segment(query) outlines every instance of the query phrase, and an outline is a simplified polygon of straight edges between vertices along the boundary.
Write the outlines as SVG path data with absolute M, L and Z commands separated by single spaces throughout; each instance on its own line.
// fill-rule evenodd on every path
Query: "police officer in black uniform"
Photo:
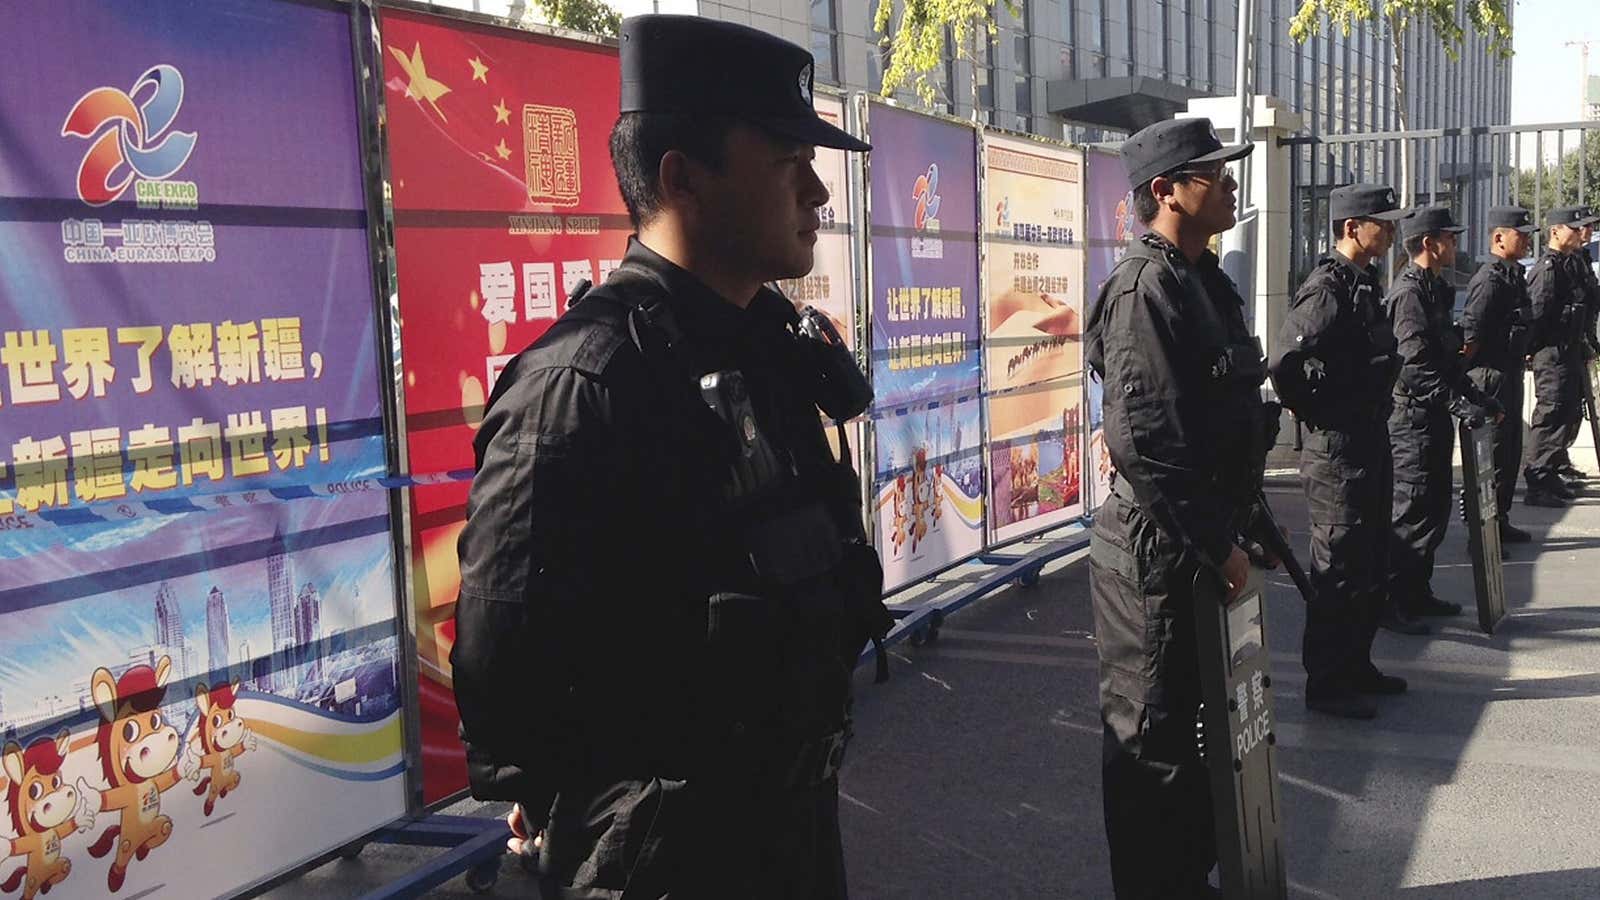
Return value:
M 1596 358 L 1600 358 L 1600 337 L 1596 331 L 1597 321 L 1600 317 L 1600 282 L 1597 282 L 1589 247 L 1593 234 L 1593 226 L 1600 218 L 1595 215 L 1592 207 L 1584 206 L 1583 211 L 1585 218 L 1579 222 L 1579 249 L 1566 258 L 1574 277 L 1584 285 L 1584 318 L 1577 362 L 1579 367 L 1574 376 L 1582 389 L 1583 379 L 1589 378 L 1588 368 Z M 1580 413 L 1580 426 L 1570 430 L 1567 445 L 1558 467 L 1563 477 L 1577 480 L 1586 479 L 1590 475 L 1577 466 L 1570 457 L 1570 450 L 1582 430 Z
M 1306 704 L 1309 709 L 1346 718 L 1369 719 L 1377 714 L 1371 695 L 1403 693 L 1405 680 L 1380 673 L 1371 661 L 1371 646 L 1381 621 L 1395 629 L 1415 632 L 1426 628 L 1401 616 L 1388 601 L 1387 588 L 1392 477 L 1388 421 L 1398 363 L 1394 334 L 1380 303 L 1382 291 L 1374 263 L 1388 253 L 1397 220 L 1405 216 L 1391 187 L 1379 184 L 1357 184 L 1335 188 L 1328 197 L 1335 249 L 1320 261 L 1293 297 L 1272 356 L 1270 370 L 1279 397 L 1305 427 L 1301 472 L 1311 523 L 1311 562 L 1315 596 L 1309 603 L 1303 642 L 1303 663 L 1307 672 Z
M 1545 253 L 1533 267 L 1528 280 L 1532 316 L 1531 341 L 1536 403 L 1531 420 L 1532 447 L 1524 475 L 1528 487 L 1523 501 L 1529 505 L 1559 508 L 1578 496 L 1579 488 L 1563 479 L 1571 465 L 1566 449 L 1576 438 L 1582 422 L 1582 396 L 1579 378 L 1583 377 L 1584 355 L 1583 328 L 1588 318 L 1586 284 L 1574 263 L 1580 247 L 1582 225 L 1589 217 L 1583 206 L 1556 207 L 1545 215 L 1550 237 Z
M 1525 270 L 1520 262 L 1532 247 L 1531 235 L 1539 231 L 1528 209 L 1518 206 L 1496 206 L 1487 211 L 1486 222 L 1491 230 L 1489 251 L 1494 259 L 1477 270 L 1468 285 L 1468 298 L 1460 320 L 1470 366 L 1468 377 L 1485 395 L 1495 398 L 1504 413 L 1493 434 L 1494 470 L 1501 544 L 1529 542 L 1531 534 L 1510 524 L 1508 516 L 1522 459 L 1522 406 L 1525 360 L 1528 350 L 1528 327 L 1531 317 Z
M 1264 459 L 1265 409 L 1258 389 L 1266 376 L 1259 350 L 1246 329 L 1241 298 L 1206 245 L 1209 238 L 1234 226 L 1236 183 L 1223 164 L 1250 153 L 1252 144 L 1223 147 L 1208 119 L 1198 118 L 1157 123 L 1129 137 L 1120 151 L 1134 189 L 1135 212 L 1151 231 L 1118 263 L 1090 312 L 1086 332 L 1086 360 L 1105 385 L 1105 435 L 1115 472 L 1110 495 L 1095 517 L 1089 577 L 1100 659 L 1104 806 L 1116 898 L 1181 899 L 1220 896 L 1206 880 L 1217 859 L 1209 787 L 1194 736 L 1201 696 L 1195 629 L 1196 577 L 1223 578 L 1236 591 L 1246 584 L 1250 563 L 1235 538 L 1253 490 L 1243 472 Z
M 1458 615 L 1462 605 L 1435 597 L 1430 587 L 1435 555 L 1449 525 L 1452 502 L 1452 459 L 1456 419 L 1476 423 L 1498 420 L 1501 406 L 1466 378 L 1463 339 L 1452 323 L 1454 290 L 1440 273 L 1454 264 L 1458 237 L 1465 229 L 1457 225 L 1448 206 L 1431 206 L 1415 210 L 1401 222 L 1402 245 L 1411 261 L 1403 268 L 1384 301 L 1401 360 L 1389 426 L 1394 465 L 1393 524 L 1388 594 L 1391 602 L 1407 617 Z
M 789 302 L 762 284 L 808 273 L 827 191 L 811 167 L 816 145 L 863 151 L 868 147 L 818 118 L 812 108 L 812 57 L 805 50 L 750 28 L 696 17 L 641 16 L 625 20 L 621 33 L 621 114 L 610 139 L 618 184 L 637 231 L 616 274 L 578 300 L 545 336 L 511 362 L 495 385 L 475 444 L 477 467 L 459 546 L 461 581 L 452 664 L 474 795 L 515 801 L 513 850 L 539 853 L 545 898 L 845 898 L 846 890 L 838 821 L 836 771 L 848 736 L 851 671 L 866 639 L 885 630 L 877 556 L 863 538 L 858 494 L 827 447 L 818 409 L 838 419 L 861 413 L 871 395 L 847 350 L 817 338 Z

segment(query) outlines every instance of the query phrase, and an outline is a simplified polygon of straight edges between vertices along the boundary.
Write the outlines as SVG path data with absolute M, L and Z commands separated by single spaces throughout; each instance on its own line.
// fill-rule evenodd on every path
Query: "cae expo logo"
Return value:
M 943 240 L 937 236 L 940 230 L 940 224 L 937 216 L 941 203 L 939 191 L 939 168 L 935 163 L 930 165 L 924 174 L 918 176 L 914 184 L 912 198 L 916 203 L 913 217 L 914 235 L 911 239 L 911 256 L 916 259 L 943 259 Z
M 182 105 L 185 84 L 177 67 L 161 63 L 145 71 L 127 92 L 103 85 L 86 93 L 74 104 L 62 127 L 61 135 L 94 140 L 79 166 L 76 189 L 81 200 L 93 207 L 104 206 L 120 198 L 132 182 L 139 207 L 195 208 L 199 201 L 195 182 L 168 181 L 187 162 L 195 146 L 197 133 L 170 130 Z

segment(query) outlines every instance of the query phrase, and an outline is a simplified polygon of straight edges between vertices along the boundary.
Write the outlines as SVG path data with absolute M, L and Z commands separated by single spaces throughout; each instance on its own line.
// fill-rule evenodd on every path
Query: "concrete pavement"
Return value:
M 1434 590 L 1470 608 L 1429 639 L 1380 633 L 1375 651 L 1381 669 L 1410 679 L 1411 692 L 1382 702 L 1378 720 L 1359 724 L 1306 713 L 1299 657 L 1302 602 L 1282 573 L 1271 574 L 1268 607 L 1292 896 L 1311 898 L 1592 898 L 1600 895 L 1600 844 L 1595 813 L 1600 803 L 1600 492 L 1562 512 L 1515 506 L 1512 520 L 1535 533 L 1535 544 L 1514 546 L 1505 572 L 1511 615 L 1494 638 L 1476 631 L 1464 528 L 1454 520 L 1440 557 Z M 1101 814 L 1095 651 L 1084 562 L 1072 557 L 1049 568 L 1035 588 L 1013 587 L 952 617 L 934 645 L 895 648 L 893 681 L 875 687 L 867 670 L 858 680 L 858 733 L 842 777 L 842 809 L 853 898 L 1110 898 Z M 276 898 L 354 896 L 417 863 L 428 851 L 373 847 L 358 860 L 332 863 L 267 895 Z M 1274 480 L 1268 494 L 1303 558 L 1307 539 L 1303 498 L 1293 476 Z M 508 863 L 494 895 L 536 897 L 532 882 Z M 433 896 L 473 897 L 459 879 Z

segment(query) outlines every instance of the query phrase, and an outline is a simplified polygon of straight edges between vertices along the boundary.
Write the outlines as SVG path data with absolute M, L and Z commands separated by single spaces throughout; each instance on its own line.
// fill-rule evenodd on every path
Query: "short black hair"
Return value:
M 1149 226 L 1160 210 L 1160 205 L 1152 192 L 1153 181 L 1158 177 L 1164 177 L 1175 184 L 1181 184 L 1190 181 L 1192 176 L 1184 172 L 1167 172 L 1153 177 L 1134 189 L 1134 211 L 1136 219 L 1143 225 Z
M 1153 177 L 1133 189 L 1133 208 L 1135 216 L 1141 225 L 1149 226 L 1160 210 L 1160 206 L 1152 192 Z
M 648 222 L 660 211 L 661 201 L 658 182 L 660 162 L 669 151 L 675 150 L 700 163 L 720 172 L 726 162 L 726 139 L 736 120 L 725 116 L 697 114 L 630 112 L 619 116 L 610 137 L 610 154 L 619 189 L 635 229 Z
M 1408 255 L 1413 257 L 1417 255 L 1423 250 L 1423 241 L 1430 237 L 1437 238 L 1439 233 L 1432 233 L 1426 232 L 1407 236 L 1403 242 L 1403 247 Z

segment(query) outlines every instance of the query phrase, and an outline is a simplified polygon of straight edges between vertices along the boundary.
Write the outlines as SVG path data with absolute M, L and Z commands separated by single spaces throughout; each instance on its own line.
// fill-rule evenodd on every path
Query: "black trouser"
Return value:
M 1531 419 L 1531 444 L 1529 458 L 1524 474 L 1530 488 L 1540 488 L 1557 475 L 1560 466 L 1568 462 L 1567 447 L 1578 434 L 1582 419 L 1582 399 L 1580 383 L 1575 379 L 1581 374 L 1581 354 L 1574 348 L 1545 347 L 1533 353 L 1533 370 L 1535 383 L 1536 403 Z
M 1311 526 L 1311 575 L 1317 599 L 1309 603 L 1302 647 L 1308 698 L 1325 697 L 1349 691 L 1353 681 L 1372 673 L 1371 648 L 1387 598 L 1386 582 L 1391 528 L 1392 466 L 1386 423 L 1376 416 L 1361 429 L 1353 431 L 1312 429 L 1305 434 L 1301 469 Z
M 1564 444 L 1556 456 L 1557 466 L 1576 468 L 1570 457 L 1570 448 L 1576 443 L 1584 424 L 1585 410 L 1583 400 L 1583 388 L 1589 377 L 1589 359 L 1587 351 L 1580 346 L 1568 356 L 1569 373 L 1577 405 L 1577 412 L 1563 434 Z
M 1506 371 L 1483 367 L 1471 369 L 1469 379 L 1487 395 L 1495 398 L 1504 410 L 1504 418 L 1495 426 L 1493 434 L 1493 458 L 1498 517 L 1501 522 L 1506 522 L 1521 464 L 1523 445 L 1522 402 L 1523 398 L 1523 370 L 1520 365 Z
M 647 779 L 603 779 L 564 787 L 556 798 L 541 854 L 541 895 L 549 900 L 742 900 L 758 897 L 779 900 L 845 900 L 847 893 L 838 815 L 836 779 L 814 787 L 791 790 L 651 778 Z
M 1118 900 L 1186 900 L 1199 894 L 1217 860 L 1208 774 L 1196 751 L 1196 723 L 1202 697 L 1195 635 L 1192 585 L 1197 568 L 1172 538 L 1130 500 L 1113 492 L 1096 515 L 1090 561 L 1090 584 L 1100 662 L 1100 694 L 1103 729 L 1103 800 L 1115 895 Z
M 1449 524 L 1452 501 L 1452 455 L 1454 447 L 1454 423 L 1449 411 L 1441 407 L 1428 407 L 1398 397 L 1388 425 L 1393 456 L 1392 536 L 1388 593 L 1391 602 L 1402 611 L 1413 611 L 1418 603 L 1432 595 L 1430 586 L 1437 549 L 1442 543 Z

